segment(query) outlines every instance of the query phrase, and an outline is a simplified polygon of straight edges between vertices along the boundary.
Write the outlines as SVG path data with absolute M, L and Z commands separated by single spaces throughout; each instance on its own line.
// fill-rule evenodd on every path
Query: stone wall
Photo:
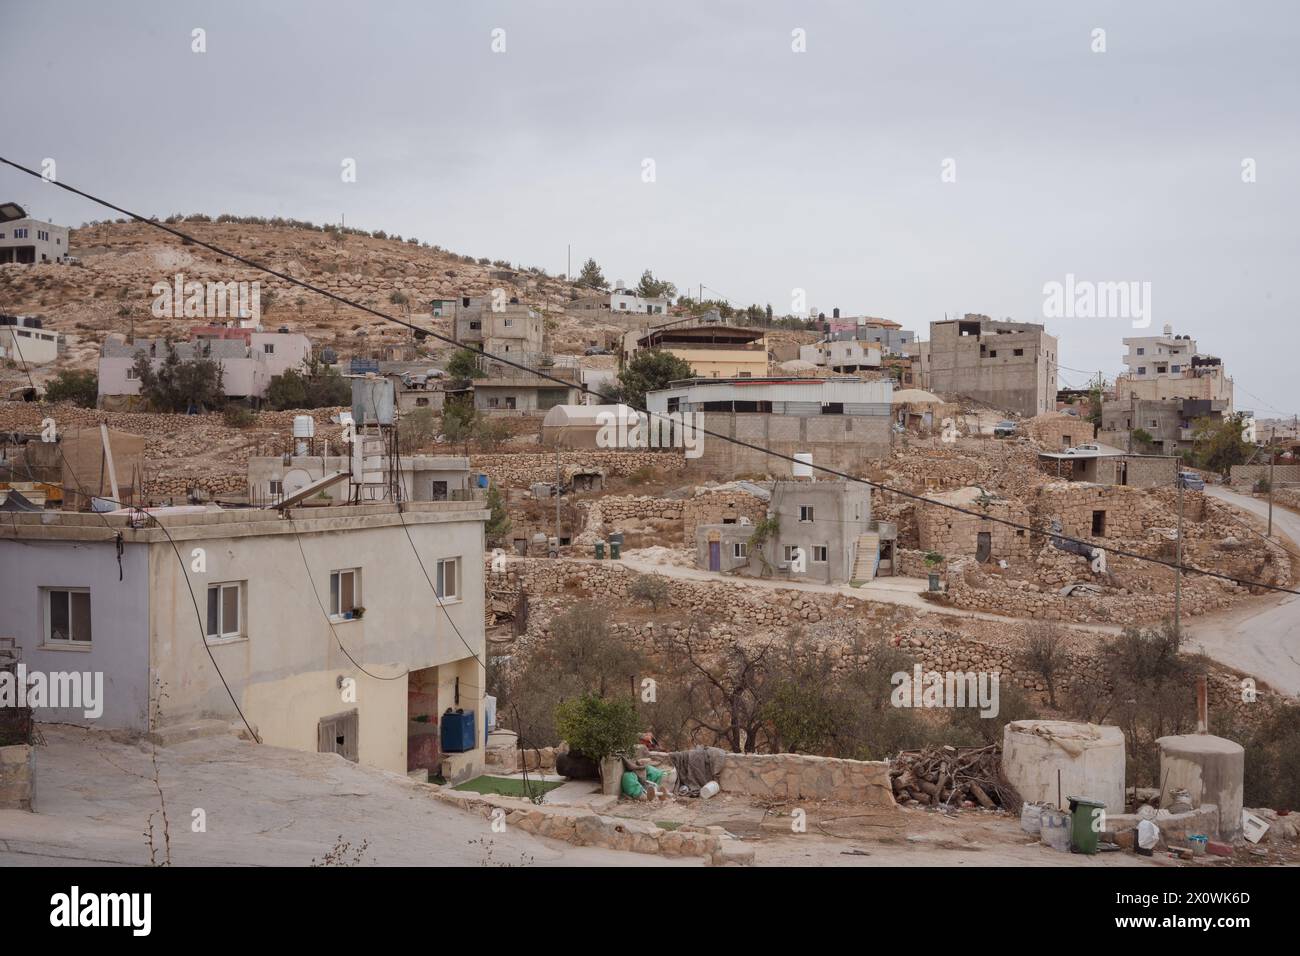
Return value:
M 1085 540 L 1093 539 L 1093 514 L 1098 511 L 1104 512 L 1104 531 L 1097 537 L 1112 538 L 1141 538 L 1144 534 L 1144 491 L 1135 488 L 1064 482 L 1051 482 L 1040 489 L 1034 510 L 1043 527 L 1053 518 L 1059 518 L 1064 535 Z
M 916 521 L 919 549 L 924 552 L 934 551 L 947 557 L 976 556 L 979 534 L 986 533 L 990 535 L 990 555 L 993 560 L 1028 557 L 1035 543 L 1031 539 L 1038 537 L 1029 532 L 978 516 L 966 514 L 932 504 L 918 504 Z M 975 505 L 970 507 L 986 512 L 992 517 L 1025 525 L 1031 523 L 1027 512 L 1018 502 L 992 501 L 985 507 Z
M 833 801 L 895 807 L 887 763 L 879 761 L 863 761 L 797 754 L 743 754 L 729 753 L 718 780 L 723 792 L 741 794 L 763 800 L 788 800 Z
M 685 460 L 681 452 L 672 450 L 654 451 L 592 450 L 588 451 L 564 451 L 559 453 L 560 467 L 566 478 L 576 471 L 602 472 L 606 477 L 626 477 L 644 469 L 655 469 L 676 473 L 683 471 Z M 528 487 L 537 482 L 555 482 L 557 457 L 554 453 L 497 453 L 472 455 L 470 470 L 487 474 L 492 481 L 508 487 Z
M 0 747 L 0 809 L 14 809 L 34 812 L 36 808 L 35 791 L 35 748 L 29 745 L 20 744 Z
M 1029 419 L 1021 423 L 1021 430 L 1044 446 L 1048 451 L 1058 451 L 1094 440 L 1095 428 L 1091 421 L 1085 418 L 1060 414 L 1046 414 Z
M 1230 480 L 1232 485 L 1238 487 L 1251 488 L 1258 479 L 1262 478 L 1268 480 L 1270 471 L 1270 466 L 1266 464 L 1260 465 L 1235 465 L 1231 467 Z M 1289 483 L 1300 483 L 1300 464 L 1278 464 L 1273 466 L 1273 481 L 1278 485 Z
M 723 491 L 706 491 L 682 502 L 682 531 L 685 542 L 694 542 L 696 528 L 700 525 L 725 523 L 730 521 L 739 522 L 740 517 L 748 518 L 751 523 L 757 524 L 766 518 L 769 502 L 743 491 L 727 490 Z

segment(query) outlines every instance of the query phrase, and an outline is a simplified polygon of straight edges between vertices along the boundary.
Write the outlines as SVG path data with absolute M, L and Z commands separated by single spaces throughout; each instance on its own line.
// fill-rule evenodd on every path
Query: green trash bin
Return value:
M 621 553 L 621 541 L 610 541 L 610 556 L 612 560 L 619 560 Z
M 595 543 L 595 558 L 598 560 L 603 560 L 605 556 L 605 544 L 602 540 Z
M 1085 798 L 1070 796 L 1068 800 L 1071 814 L 1071 831 L 1070 846 L 1071 852 L 1092 855 L 1098 852 L 1100 832 L 1103 828 L 1105 804 Z

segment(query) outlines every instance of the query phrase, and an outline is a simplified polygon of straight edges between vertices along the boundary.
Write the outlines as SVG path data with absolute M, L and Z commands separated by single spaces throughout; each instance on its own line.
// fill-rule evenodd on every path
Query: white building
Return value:
M 31 316 L 0 315 L 0 357 L 21 365 L 40 365 L 55 361 L 64 341 L 58 332 L 43 329 L 41 319 Z
M 1165 324 L 1162 335 L 1125 338 L 1126 353 L 1123 360 L 1127 370 L 1116 380 L 1116 397 L 1137 400 L 1197 400 L 1224 403 L 1225 413 L 1233 413 L 1233 379 L 1228 375 L 1219 357 L 1199 353 L 1196 342 L 1188 335 L 1174 335 L 1171 325 Z
M 622 315 L 665 315 L 670 304 L 667 298 L 645 298 L 620 287 L 612 292 L 583 297 L 566 304 L 566 312 L 583 312 L 600 311 Z
M 29 264 L 48 262 L 63 262 L 67 260 L 70 228 L 27 217 L 0 224 L 0 264 L 14 263 Z

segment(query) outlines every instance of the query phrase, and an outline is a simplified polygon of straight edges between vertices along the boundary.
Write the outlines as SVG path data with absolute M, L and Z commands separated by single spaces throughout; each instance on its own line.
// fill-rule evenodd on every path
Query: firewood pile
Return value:
M 978 748 L 961 748 L 949 746 L 902 752 L 891 761 L 890 777 L 895 800 L 902 805 L 996 810 L 1018 812 L 1022 801 L 1019 795 L 1006 781 L 1001 770 L 1000 748 L 995 744 Z

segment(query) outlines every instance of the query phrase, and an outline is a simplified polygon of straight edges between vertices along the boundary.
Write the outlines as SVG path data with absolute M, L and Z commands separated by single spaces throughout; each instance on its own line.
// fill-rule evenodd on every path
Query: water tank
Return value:
M 1054 720 L 1023 720 L 1007 723 L 1003 735 L 1003 773 L 1024 800 L 1058 808 L 1070 796 L 1080 796 L 1103 803 L 1108 813 L 1124 813 L 1125 743 L 1122 731 L 1118 727 Z M 1043 825 L 1046 832 L 1047 820 L 1044 816 Z
M 293 438 L 312 438 L 315 434 L 315 425 L 314 418 L 309 415 L 296 415 L 293 420 Z
M 814 475 L 812 465 L 813 459 L 811 453 L 794 453 L 795 462 L 792 466 L 792 473 L 795 478 L 810 478 Z

